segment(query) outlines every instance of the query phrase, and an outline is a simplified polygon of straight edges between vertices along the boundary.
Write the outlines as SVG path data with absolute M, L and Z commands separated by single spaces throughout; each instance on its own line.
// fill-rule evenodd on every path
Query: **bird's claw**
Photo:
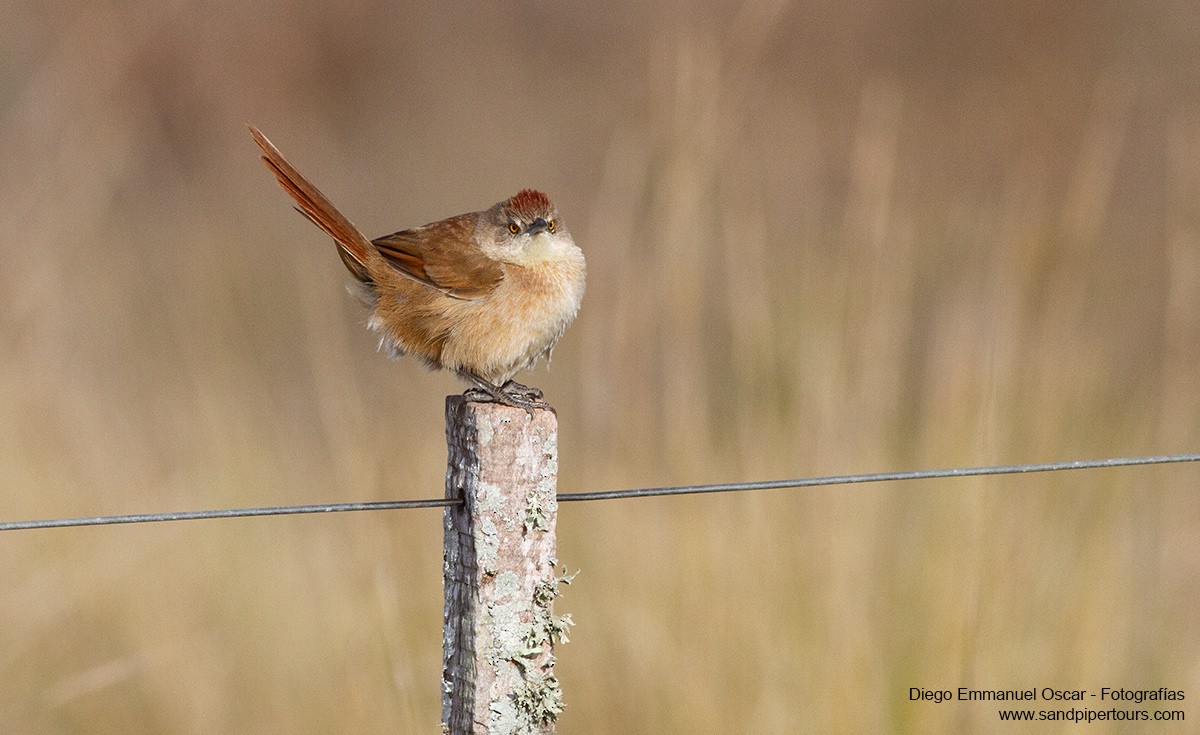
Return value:
M 546 409 L 556 414 L 555 409 L 548 403 L 543 400 L 543 393 L 538 389 L 528 387 L 510 380 L 499 388 L 485 381 L 476 381 L 476 387 L 469 388 L 463 395 L 472 401 L 494 403 L 524 409 L 532 419 L 536 409 Z

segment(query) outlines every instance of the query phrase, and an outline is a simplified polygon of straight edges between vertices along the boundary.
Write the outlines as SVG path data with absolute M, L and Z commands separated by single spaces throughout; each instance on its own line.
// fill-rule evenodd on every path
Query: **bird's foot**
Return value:
M 543 393 L 540 389 L 523 385 L 513 380 L 509 380 L 501 386 L 500 390 L 505 393 L 511 395 L 516 395 L 534 401 L 543 402 L 544 397 Z
M 532 418 L 536 409 L 546 409 L 556 414 L 555 408 L 543 400 L 543 395 L 540 390 L 528 387 L 510 380 L 502 386 L 498 387 L 474 374 L 464 372 L 463 376 L 475 386 L 465 391 L 463 395 L 472 401 L 497 403 L 525 410 Z

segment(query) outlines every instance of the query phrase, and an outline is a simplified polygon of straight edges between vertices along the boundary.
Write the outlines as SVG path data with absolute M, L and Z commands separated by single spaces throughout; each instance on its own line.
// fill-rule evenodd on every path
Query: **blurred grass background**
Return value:
M 864 3 L 421 3 L 8 0 L 0 47 L 0 515 L 10 519 L 440 495 L 444 476 L 443 398 L 457 383 L 377 353 L 331 243 L 293 211 L 258 159 L 244 123 L 255 122 L 371 236 L 486 206 L 527 185 L 550 192 L 589 259 L 589 291 L 580 317 L 556 350 L 553 371 L 526 375 L 559 408 L 562 491 L 1197 450 L 1200 433 L 1200 7 L 1189 3 L 868 1 Z M 557 605 L 579 624 L 557 665 L 568 703 L 562 733 L 980 732 L 998 729 L 990 707 L 908 702 L 908 688 L 1169 687 L 1200 694 L 1200 515 L 1195 467 L 1172 467 L 569 505 L 560 514 L 560 561 L 583 572 Z M 441 636 L 440 513 L 414 511 L 5 534 L 0 540 L 0 719 L 9 733 L 437 732 Z

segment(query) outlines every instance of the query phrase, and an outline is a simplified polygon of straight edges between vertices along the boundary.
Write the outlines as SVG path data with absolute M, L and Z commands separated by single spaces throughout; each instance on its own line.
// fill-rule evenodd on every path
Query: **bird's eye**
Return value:
M 556 222 L 554 219 L 550 219 L 547 224 L 547 230 L 552 233 L 556 231 Z
M 511 233 L 516 234 L 520 232 L 520 227 L 515 223 L 510 223 L 508 228 Z

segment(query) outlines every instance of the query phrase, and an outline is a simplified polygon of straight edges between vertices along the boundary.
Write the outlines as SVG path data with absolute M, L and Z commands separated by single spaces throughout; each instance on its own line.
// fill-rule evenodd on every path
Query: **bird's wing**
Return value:
M 488 296 L 503 278 L 503 270 L 498 262 L 484 254 L 473 244 L 476 214 L 466 214 L 381 237 L 371 242 L 391 265 L 404 274 L 455 298 L 473 300 Z

